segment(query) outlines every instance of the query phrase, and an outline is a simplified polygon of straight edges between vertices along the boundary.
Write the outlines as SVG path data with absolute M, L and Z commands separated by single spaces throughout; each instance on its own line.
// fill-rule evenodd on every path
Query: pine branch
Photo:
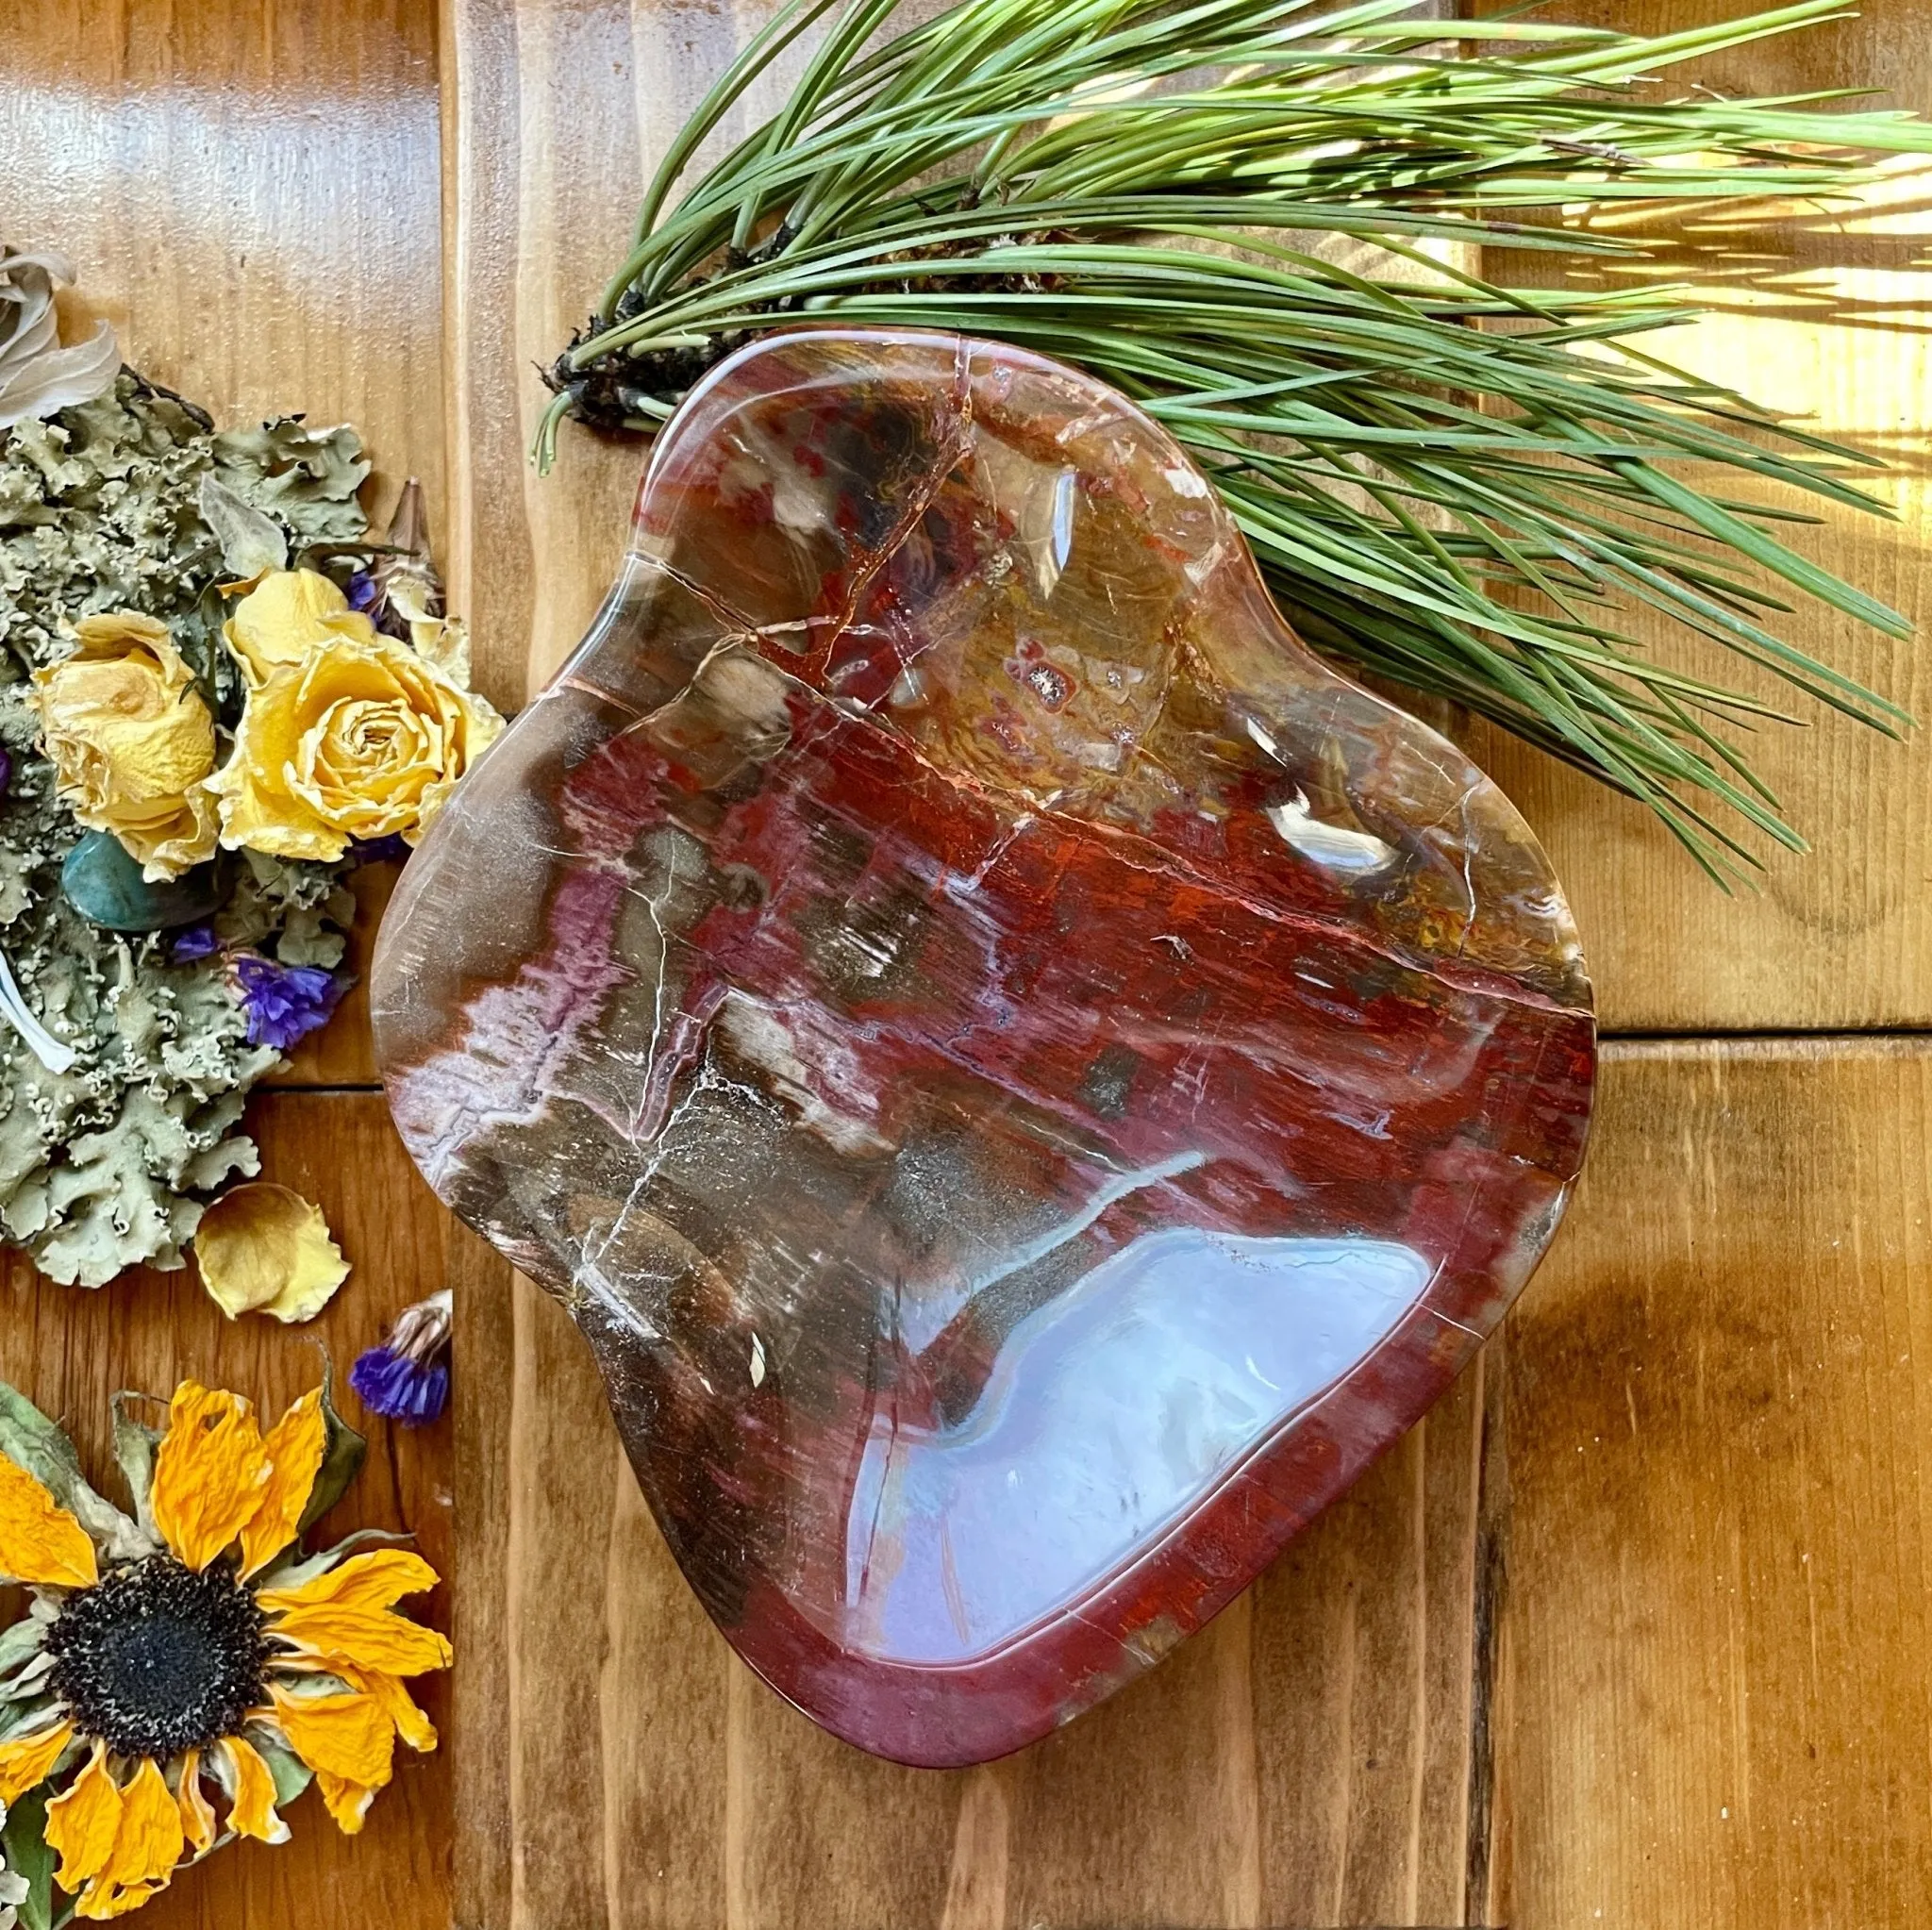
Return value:
M 1657 39 L 1526 20 L 1441 23 L 1411 0 L 974 0 L 882 41 L 901 0 L 791 0 L 718 81 L 666 155 L 596 316 L 558 361 L 536 454 L 547 469 L 561 417 L 652 429 L 705 370 L 754 336 L 806 317 L 858 325 L 938 327 L 1004 339 L 1075 363 L 1138 399 L 1214 477 L 1291 620 L 1327 655 L 1463 705 L 1652 807 L 1720 883 L 1758 859 L 1708 811 L 1718 806 L 1787 848 L 1806 848 L 1730 735 L 1777 708 L 1644 656 L 1618 624 L 1638 606 L 1773 673 L 1807 697 L 1895 737 L 1911 722 L 1897 706 L 1777 635 L 1783 587 L 1898 638 L 1907 620 L 1778 541 L 1777 523 L 1816 520 L 1783 502 L 1736 503 L 1685 481 L 1686 467 L 1736 471 L 1840 507 L 1888 514 L 1854 479 L 1872 461 L 1646 353 L 1639 339 L 1699 312 L 1683 290 L 1562 291 L 1501 285 L 1453 265 L 1488 244 L 1641 268 L 1667 222 L 1701 206 L 1761 225 L 1779 201 L 1849 194 L 1885 155 L 1932 152 L 1932 125 L 1825 93 L 1738 101 L 1664 89 L 1667 69 L 1850 13 L 1819 0 Z M 786 105 L 674 196 L 697 154 L 764 71 L 831 15 Z M 1385 269 L 1355 273 L 1320 251 L 1325 236 L 1374 244 Z M 1579 205 L 1620 212 L 1615 234 L 1563 218 Z

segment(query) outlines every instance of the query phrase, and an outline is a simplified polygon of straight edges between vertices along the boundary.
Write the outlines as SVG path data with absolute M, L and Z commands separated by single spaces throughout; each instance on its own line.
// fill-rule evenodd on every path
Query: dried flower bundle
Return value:
M 287 419 L 220 433 L 204 413 L 123 369 L 110 333 L 61 347 L 50 291 L 72 273 L 58 257 L 0 254 L 0 1233 L 57 1279 L 98 1286 L 133 1263 L 180 1267 L 209 1194 L 259 1163 L 239 1123 L 247 1089 L 340 1004 L 346 933 L 357 907 L 345 875 L 362 861 L 404 855 L 502 721 L 469 688 L 462 624 L 442 615 L 419 488 L 406 488 L 385 541 L 371 530 L 358 496 L 370 470 L 354 431 Z M 226 1310 L 310 1318 L 347 1273 L 314 1208 L 279 1187 L 242 1187 L 218 1201 L 206 1281 Z

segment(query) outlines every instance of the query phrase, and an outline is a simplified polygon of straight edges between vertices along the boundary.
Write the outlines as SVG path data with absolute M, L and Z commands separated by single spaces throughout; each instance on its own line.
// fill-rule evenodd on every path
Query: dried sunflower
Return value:
M 315 1781 L 340 1827 L 356 1834 L 376 1791 L 390 1780 L 396 1737 L 421 1752 L 435 1748 L 437 1734 L 404 1685 L 407 1678 L 449 1666 L 448 1641 L 394 1610 L 400 1598 L 434 1588 L 439 1576 L 420 1556 L 393 1545 L 356 1550 L 367 1533 L 311 1556 L 300 1547 L 305 1529 L 340 1496 L 360 1462 L 362 1439 L 336 1417 L 324 1388 L 301 1397 L 264 1435 L 247 1400 L 185 1381 L 174 1394 L 164 1433 L 142 1426 L 116 1405 L 115 1447 L 136 1506 L 130 1518 L 87 1486 L 68 1439 L 16 1391 L 0 1385 L 0 1572 L 31 1589 L 29 1612 L 0 1634 L 0 1804 L 44 1801 L 45 1862 L 80 1920 L 108 1920 L 140 1906 L 181 1868 L 234 1836 L 286 1841 L 279 1807 Z M 220 1824 L 210 1789 L 227 1807 Z

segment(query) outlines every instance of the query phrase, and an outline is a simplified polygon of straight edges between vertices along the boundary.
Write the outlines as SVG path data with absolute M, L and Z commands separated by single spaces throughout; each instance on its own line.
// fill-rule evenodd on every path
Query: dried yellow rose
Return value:
M 320 1209 L 287 1187 L 255 1181 L 232 1188 L 206 1209 L 193 1239 L 204 1288 L 231 1319 L 250 1310 L 267 1313 L 286 1322 L 307 1321 L 322 1310 L 350 1272 Z
M 415 843 L 464 771 L 504 727 L 495 710 L 401 643 L 378 633 L 366 642 L 339 641 L 312 646 L 302 660 L 276 668 L 250 691 L 230 760 L 210 782 L 221 800 L 221 842 L 286 857 L 334 862 L 353 841 L 399 834 Z
M 111 832 L 142 867 L 148 880 L 169 879 L 214 855 L 217 810 L 204 783 L 214 766 L 214 721 L 164 624 L 133 611 L 86 617 L 75 627 L 79 645 L 71 657 L 33 673 L 34 695 L 47 754 L 55 766 L 60 792 L 83 825 Z
M 341 642 L 373 643 L 376 633 L 369 617 L 351 608 L 343 591 L 328 577 L 310 570 L 267 572 L 240 602 L 224 626 L 224 636 L 252 688 L 279 669 L 303 662 L 315 648 Z

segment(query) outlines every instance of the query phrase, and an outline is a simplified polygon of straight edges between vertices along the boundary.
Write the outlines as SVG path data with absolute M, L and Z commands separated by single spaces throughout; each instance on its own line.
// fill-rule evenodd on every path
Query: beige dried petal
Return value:
M 320 1209 L 289 1188 L 262 1181 L 234 1187 L 206 1208 L 195 1236 L 194 1247 L 205 1289 L 231 1319 L 246 1311 L 262 1311 L 287 1322 L 306 1321 L 321 1311 L 350 1272 Z
M 51 251 L 34 254 L 0 249 L 0 429 L 92 399 L 112 386 L 122 362 L 112 329 L 102 321 L 90 340 L 64 348 L 59 341 L 54 288 L 74 282 L 74 268 L 66 258 Z

